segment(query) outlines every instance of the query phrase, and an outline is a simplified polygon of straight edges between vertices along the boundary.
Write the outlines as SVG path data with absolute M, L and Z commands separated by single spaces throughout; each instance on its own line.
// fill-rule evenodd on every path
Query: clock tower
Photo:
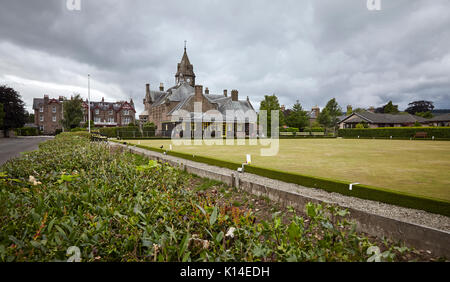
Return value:
M 188 82 L 193 88 L 195 84 L 195 74 L 193 70 L 193 65 L 191 64 L 187 55 L 186 48 L 186 44 L 184 48 L 184 53 L 180 63 L 178 63 L 177 68 L 177 72 L 175 76 L 177 85 L 184 81 Z

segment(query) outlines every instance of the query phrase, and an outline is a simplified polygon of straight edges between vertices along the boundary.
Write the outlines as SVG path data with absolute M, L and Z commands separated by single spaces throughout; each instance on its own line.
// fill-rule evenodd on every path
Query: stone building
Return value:
M 130 123 L 135 123 L 135 112 L 134 103 L 132 99 L 128 102 L 127 101 L 111 102 L 105 102 L 103 97 L 101 102 L 96 102 L 90 101 L 91 119 L 95 124 L 91 124 L 91 127 L 107 127 L 122 126 L 126 126 Z M 84 114 L 83 123 L 87 122 L 88 118 L 88 101 L 84 100 L 82 105 Z
M 35 119 L 35 123 L 39 128 L 40 132 L 44 134 L 55 134 L 57 130 L 62 130 L 61 122 L 63 118 L 63 105 L 64 97 L 60 95 L 58 99 L 53 98 L 49 98 L 49 95 L 44 95 L 44 98 L 33 98 L 33 107 Z
M 311 112 L 310 110 L 307 114 L 309 118 L 309 126 L 312 127 L 317 120 L 318 117 L 320 113 L 320 109 L 317 105 L 314 107 L 312 107 Z
M 135 123 L 135 112 L 134 103 L 132 99 L 128 102 L 127 101 L 111 102 L 105 102 L 103 98 L 101 102 L 95 102 L 91 101 L 91 118 L 94 122 L 90 127 L 100 127 L 125 126 L 131 123 Z M 63 110 L 63 103 L 66 98 L 61 96 L 57 99 L 44 95 L 44 98 L 33 98 L 33 106 L 35 117 L 35 124 L 43 134 L 55 134 L 57 130 L 62 130 Z M 83 119 L 80 125 L 81 127 L 88 119 L 88 102 L 86 99 L 82 104 L 82 108 L 84 115 Z
M 146 93 L 143 101 L 145 109 L 139 116 L 141 122 L 152 122 L 157 126 L 157 135 L 171 136 L 173 130 L 179 123 L 182 128 L 181 135 L 185 132 L 190 132 L 199 131 L 200 123 L 202 134 L 207 130 L 212 130 L 215 136 L 216 132 L 223 136 L 248 136 L 250 132 L 254 132 L 249 128 L 256 125 L 249 118 L 242 122 L 227 120 L 226 114 L 232 111 L 248 114 L 253 114 L 256 118 L 256 113 L 248 98 L 245 100 L 239 100 L 238 94 L 238 90 L 232 90 L 230 97 L 227 90 L 223 90 L 223 94 L 211 94 L 207 86 L 204 90 L 202 85 L 195 85 L 195 75 L 193 66 L 190 62 L 185 48 L 181 61 L 177 66 L 177 71 L 175 75 L 175 85 L 166 90 L 161 82 L 158 90 L 151 90 L 150 84 L 146 84 Z M 217 122 L 204 122 L 204 118 L 209 118 L 203 115 L 200 122 L 194 116 L 194 102 L 201 102 L 201 113 L 205 114 L 208 111 L 220 113 L 224 121 L 219 123 Z M 190 121 L 182 124 L 179 112 L 190 113 L 191 117 Z M 191 126 L 191 128 L 186 128 L 186 126 Z

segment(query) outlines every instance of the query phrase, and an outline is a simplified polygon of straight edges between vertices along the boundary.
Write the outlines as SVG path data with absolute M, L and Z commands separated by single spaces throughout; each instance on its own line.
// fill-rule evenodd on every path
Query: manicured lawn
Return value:
M 245 162 L 246 154 L 251 154 L 253 165 L 309 175 L 361 183 L 413 194 L 450 201 L 450 142 L 444 141 L 377 140 L 336 139 L 281 139 L 279 152 L 277 156 L 267 157 L 260 156 L 261 145 L 255 146 L 219 145 L 203 145 L 199 146 L 189 145 L 172 146 L 172 150 L 236 162 Z M 126 140 L 126 142 L 157 147 L 163 146 L 168 149 L 172 142 L 168 140 Z

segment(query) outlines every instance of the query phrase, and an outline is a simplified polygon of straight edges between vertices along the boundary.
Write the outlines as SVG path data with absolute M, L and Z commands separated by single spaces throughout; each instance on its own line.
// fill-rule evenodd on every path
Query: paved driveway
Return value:
M 54 137 L 42 137 L 30 137 L 8 138 L 0 138 L 0 165 L 4 163 L 10 159 L 16 157 L 20 155 L 20 152 L 31 151 L 38 149 L 38 144 L 53 138 Z

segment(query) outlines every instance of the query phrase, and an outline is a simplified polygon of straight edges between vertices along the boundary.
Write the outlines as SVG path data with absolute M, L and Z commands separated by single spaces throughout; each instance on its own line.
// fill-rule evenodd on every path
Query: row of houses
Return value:
M 91 119 L 95 123 L 91 126 L 100 127 L 124 126 L 130 123 L 135 123 L 135 112 L 134 103 L 132 99 L 129 101 L 105 102 L 103 97 L 102 100 L 97 102 L 92 100 L 90 103 Z M 57 131 L 62 130 L 63 110 L 64 105 L 63 103 L 67 98 L 63 96 L 59 96 L 58 98 L 50 98 L 47 94 L 42 98 L 33 98 L 33 106 L 35 121 L 35 126 L 44 134 L 55 134 Z M 89 110 L 88 101 L 84 100 L 82 104 L 83 118 L 82 123 L 86 123 L 88 120 L 88 114 Z
M 425 126 L 450 126 L 450 113 L 441 114 L 429 119 L 407 113 L 389 114 L 379 113 L 375 113 L 371 111 L 365 110 L 358 112 L 354 112 L 347 116 L 342 117 L 338 124 L 340 129 L 347 128 L 355 128 L 359 124 L 367 124 L 369 128 L 388 127 L 403 127 L 414 126 L 418 124 Z

